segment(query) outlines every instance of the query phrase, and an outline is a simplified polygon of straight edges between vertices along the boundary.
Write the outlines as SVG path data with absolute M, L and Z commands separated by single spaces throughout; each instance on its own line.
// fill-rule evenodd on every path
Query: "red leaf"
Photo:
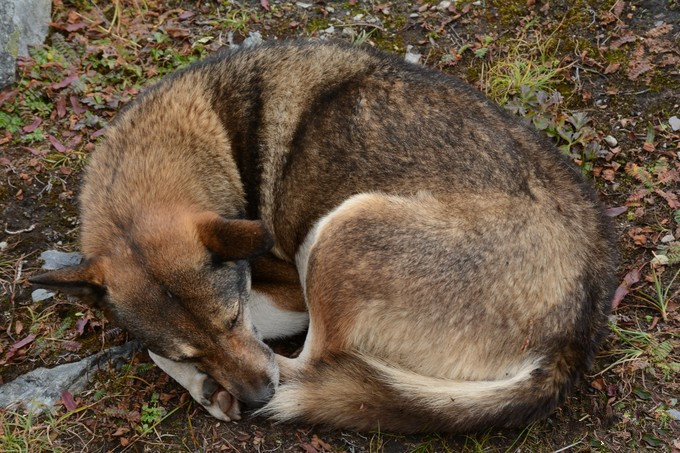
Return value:
M 105 131 L 106 132 L 105 128 L 101 128 L 93 133 L 90 137 L 92 138 L 96 138 L 100 136 L 104 135 Z
M 39 127 L 42 122 L 42 119 L 38 118 L 36 118 L 31 124 L 23 127 L 22 130 L 27 133 L 30 133 L 34 131 Z
M 61 394 L 61 399 L 64 406 L 69 412 L 74 411 L 78 407 L 75 401 L 73 396 L 68 390 L 64 390 Z
M 62 95 L 57 99 L 56 104 L 57 114 L 59 118 L 63 118 L 65 116 L 66 112 L 66 100 L 65 96 Z
M 81 114 L 85 113 L 86 110 L 79 101 L 76 96 L 70 96 L 70 102 L 72 107 L 75 114 Z
M 10 347 L 10 351 L 14 350 L 18 350 L 34 341 L 36 337 L 36 335 L 35 334 L 31 334 L 29 335 L 23 339 L 15 343 Z
M 626 274 L 623 281 L 618 287 L 613 298 L 611 308 L 616 309 L 625 296 L 629 293 L 631 287 L 640 280 L 641 275 L 639 269 L 633 269 Z
M 72 352 L 76 352 L 80 350 L 82 346 L 80 343 L 74 341 L 68 340 L 64 340 L 66 341 L 62 341 L 61 345 L 63 349 Z
M 64 27 L 63 28 L 67 31 L 71 32 L 79 30 L 86 27 L 87 23 L 83 21 L 82 21 L 71 24 L 69 24 Z
M 52 135 L 48 135 L 48 137 L 47 137 L 50 142 L 58 152 L 64 153 L 66 151 L 66 147 L 60 142 Z
M 609 208 L 605 210 L 605 215 L 609 217 L 615 217 L 627 211 L 629 207 L 625 206 L 618 206 L 620 207 L 615 207 Z
M 195 14 L 195 12 L 191 11 L 183 11 L 178 17 L 181 21 L 186 20 L 194 16 Z
M 262 7 L 263 8 L 268 11 L 269 11 L 270 7 L 269 6 L 269 1 L 267 0 L 260 0 L 260 3 Z
M 54 83 L 50 86 L 54 89 L 60 89 L 65 87 L 69 85 L 74 81 L 78 79 L 78 75 L 76 74 L 72 74 L 58 82 Z
M 36 336 L 35 334 L 31 334 L 19 341 L 14 343 L 9 349 L 4 359 L 5 362 L 10 360 L 16 353 L 17 351 L 26 346 L 35 340 Z
M 37 150 L 37 149 L 30 147 L 24 147 L 24 149 L 28 151 L 33 155 L 41 157 L 46 155 L 48 153 L 45 151 Z
M 621 64 L 622 63 L 611 63 L 605 68 L 604 73 L 605 74 L 611 74 L 615 72 L 620 68 Z
M 84 329 L 88 323 L 89 321 L 89 317 L 85 317 L 78 320 L 75 325 L 77 334 L 80 335 L 78 336 L 83 335 L 84 331 Z
M 18 90 L 11 90 L 13 91 L 8 91 L 0 93 L 0 105 L 1 105 L 7 101 L 10 101 L 17 93 L 18 95 Z

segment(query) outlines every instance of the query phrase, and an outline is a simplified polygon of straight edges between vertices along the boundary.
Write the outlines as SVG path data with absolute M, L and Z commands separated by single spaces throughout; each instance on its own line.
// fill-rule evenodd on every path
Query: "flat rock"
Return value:
M 42 44 L 47 36 L 51 19 L 51 0 L 0 0 L 0 89 L 7 85 L 14 83 L 16 70 L 16 59 L 20 56 L 28 56 L 28 47 Z
M 71 394 L 75 395 L 84 390 L 97 370 L 107 368 L 112 365 L 122 364 L 127 362 L 133 353 L 139 349 L 139 345 L 135 340 L 120 346 L 111 348 L 76 362 L 60 365 L 50 369 L 41 367 L 21 376 L 10 382 L 0 386 L 0 407 L 11 408 L 22 406 L 31 413 L 38 413 L 54 408 L 63 391 L 68 390 Z
M 82 259 L 82 255 L 76 252 L 70 253 L 62 252 L 55 250 L 48 250 L 41 253 L 40 257 L 44 262 L 41 269 L 48 270 L 57 270 L 66 267 L 78 265 Z

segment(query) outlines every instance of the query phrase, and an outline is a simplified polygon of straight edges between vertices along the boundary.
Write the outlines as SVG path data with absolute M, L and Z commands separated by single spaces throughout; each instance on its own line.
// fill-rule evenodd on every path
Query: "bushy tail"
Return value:
M 372 358 L 358 355 L 343 354 L 326 361 L 320 361 L 310 366 L 302 373 L 281 384 L 272 400 L 259 412 L 280 421 L 301 421 L 328 425 L 344 429 L 396 431 L 406 433 L 440 430 L 456 432 L 474 431 L 492 427 L 507 427 L 525 424 L 548 415 L 560 401 L 570 379 L 562 366 L 543 367 L 537 362 L 528 363 L 518 369 L 514 375 L 503 380 L 487 381 L 455 381 L 428 377 L 394 367 Z

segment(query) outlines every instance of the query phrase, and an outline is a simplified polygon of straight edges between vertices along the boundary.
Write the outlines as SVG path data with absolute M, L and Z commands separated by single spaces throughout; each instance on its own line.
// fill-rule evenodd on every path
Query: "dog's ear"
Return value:
M 104 258 L 95 258 L 84 262 L 76 266 L 68 267 L 52 271 L 39 275 L 31 277 L 27 280 L 32 284 L 39 287 L 60 291 L 66 294 L 82 297 L 101 297 L 106 293 L 105 278 L 106 264 Z
M 273 247 L 274 243 L 273 239 L 260 220 L 227 219 L 215 213 L 210 212 L 197 215 L 196 222 L 197 233 L 201 241 L 209 251 L 217 255 L 220 260 L 227 261 L 232 261 L 246 259 L 251 259 L 267 252 Z

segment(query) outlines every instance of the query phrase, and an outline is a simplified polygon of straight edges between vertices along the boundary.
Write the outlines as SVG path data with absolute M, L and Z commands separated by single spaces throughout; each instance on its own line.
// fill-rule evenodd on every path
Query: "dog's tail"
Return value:
M 258 412 L 280 421 L 302 421 L 329 425 L 345 429 L 398 431 L 403 433 L 442 430 L 458 432 L 523 425 L 546 416 L 560 403 L 573 377 L 567 365 L 559 360 L 546 367 L 545 360 L 530 361 L 517 368 L 512 375 L 502 380 L 484 381 L 457 381 L 423 376 L 362 355 L 342 354 L 325 361 L 319 361 L 306 368 L 304 372 L 281 384 L 270 402 Z

